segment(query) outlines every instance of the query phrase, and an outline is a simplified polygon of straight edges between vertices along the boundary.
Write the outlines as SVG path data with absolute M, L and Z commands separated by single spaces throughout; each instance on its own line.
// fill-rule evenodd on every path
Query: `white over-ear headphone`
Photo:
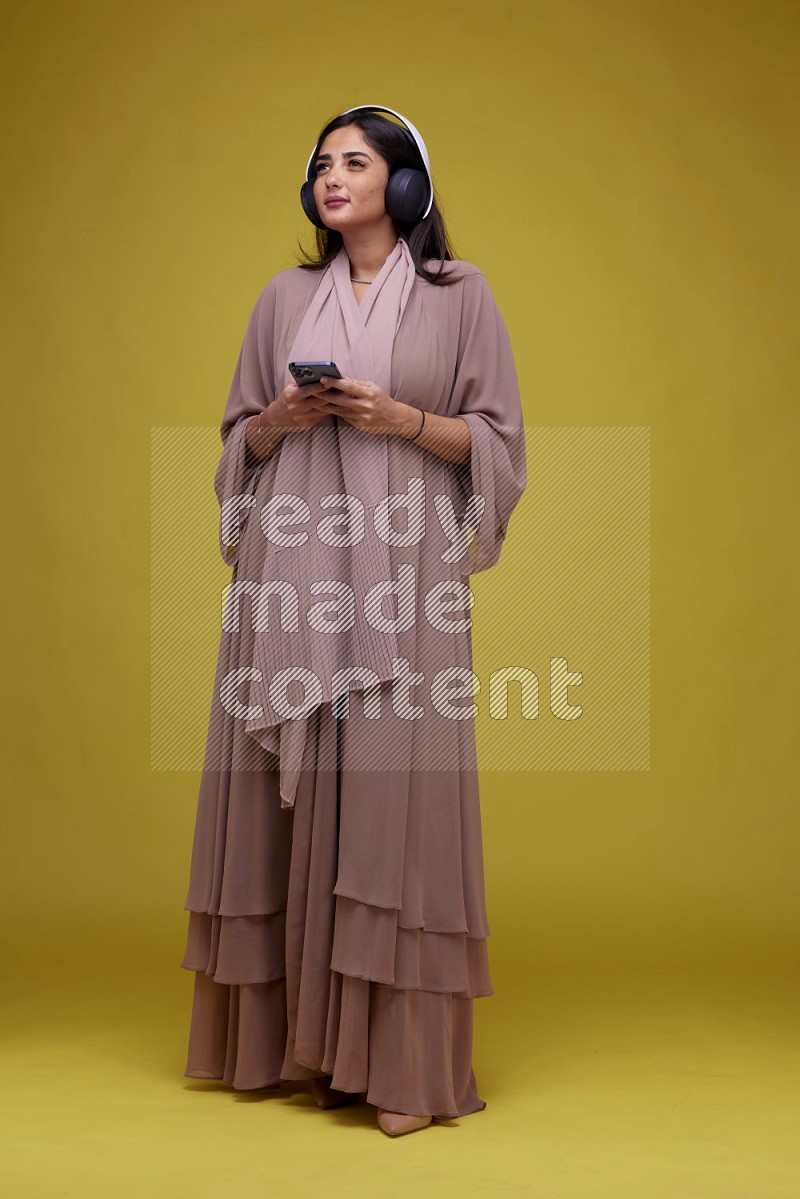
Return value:
M 399 113 L 388 107 L 376 105 L 361 105 L 344 111 L 348 113 L 363 110 L 390 113 L 401 121 L 405 132 L 418 148 L 425 167 L 425 174 L 411 168 L 401 168 L 390 175 L 386 191 L 386 210 L 394 218 L 408 223 L 415 224 L 429 215 L 433 202 L 433 184 L 428 153 L 423 139 L 414 125 Z M 319 228 L 327 227 L 321 219 L 313 195 L 313 181 L 311 169 L 317 147 L 315 146 L 309 157 L 306 169 L 306 180 L 301 189 L 301 203 L 309 219 Z

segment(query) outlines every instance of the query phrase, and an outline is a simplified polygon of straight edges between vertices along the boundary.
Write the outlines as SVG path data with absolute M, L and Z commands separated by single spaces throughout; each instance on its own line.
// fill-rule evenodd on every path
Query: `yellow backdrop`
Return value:
M 8 669 L 4 860 L 8 1127 L 20 1151 L 4 1156 L 13 1195 L 261 1194 L 268 1184 L 307 1194 L 393 1196 L 418 1190 L 559 1196 L 796 1195 L 798 1164 L 787 1145 L 797 1099 L 797 552 L 797 5 L 778 1 L 647 4 L 633 0 L 407 4 L 127 3 L 49 3 L 16 7 L 4 22 L 4 358 Z M 530 480 L 496 570 L 476 580 L 476 657 L 486 665 L 528 664 L 544 681 L 553 656 L 585 675 L 569 699 L 584 706 L 579 721 L 558 721 L 543 685 L 541 719 L 499 754 L 484 725 L 482 799 L 494 996 L 476 1002 L 475 1069 L 485 1113 L 390 1143 L 366 1109 L 319 1113 L 302 1087 L 280 1100 L 183 1079 L 192 977 L 180 968 L 198 770 L 184 764 L 205 736 L 225 572 L 217 552 L 217 432 L 247 318 L 260 290 L 312 234 L 297 199 L 307 157 L 325 119 L 362 102 L 390 105 L 422 131 L 455 250 L 486 273 L 515 349 L 528 433 Z M 159 672 L 176 654 L 191 681 L 178 725 L 166 721 Z M 164 446 L 185 487 L 183 507 L 164 507 Z M 181 570 L 183 614 L 158 589 Z

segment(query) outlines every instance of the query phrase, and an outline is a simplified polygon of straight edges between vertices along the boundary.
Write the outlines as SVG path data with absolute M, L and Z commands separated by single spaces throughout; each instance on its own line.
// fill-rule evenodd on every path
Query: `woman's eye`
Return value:
M 365 166 L 365 163 L 361 160 L 352 159 L 354 160 L 350 160 L 350 165 L 353 165 L 361 167 Z M 326 163 L 318 163 L 316 168 L 317 174 L 330 164 Z

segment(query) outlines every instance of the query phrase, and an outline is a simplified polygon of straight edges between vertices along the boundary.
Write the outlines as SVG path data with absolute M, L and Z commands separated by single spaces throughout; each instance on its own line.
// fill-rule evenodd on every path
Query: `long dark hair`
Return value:
M 313 178 L 320 146 L 329 133 L 338 128 L 355 125 L 360 129 L 366 141 L 387 163 L 390 174 L 403 167 L 409 167 L 425 172 L 425 165 L 418 147 L 400 125 L 375 113 L 363 111 L 343 114 L 329 121 L 322 130 L 317 140 L 311 166 L 311 178 Z M 435 191 L 431 211 L 425 219 L 413 224 L 394 221 L 397 234 L 407 242 L 417 273 L 429 282 L 445 286 L 456 282 L 455 272 L 443 273 L 443 262 L 455 260 L 455 252 L 448 236 Z M 308 253 L 298 241 L 301 268 L 309 270 L 322 270 L 332 261 L 342 247 L 343 239 L 339 230 L 316 229 L 316 253 Z M 430 271 L 422 264 L 429 259 L 442 260 L 437 272 Z

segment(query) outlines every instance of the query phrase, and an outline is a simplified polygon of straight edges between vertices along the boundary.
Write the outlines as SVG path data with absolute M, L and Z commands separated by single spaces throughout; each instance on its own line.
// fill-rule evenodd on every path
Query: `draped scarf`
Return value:
M 280 684 L 274 697 L 264 685 L 258 691 L 258 703 L 245 726 L 247 734 L 280 759 L 281 807 L 293 807 L 310 716 L 319 704 L 335 701 L 331 681 L 335 671 L 355 671 L 344 689 L 367 686 L 370 679 L 393 679 L 392 658 L 398 654 L 395 634 L 376 631 L 365 619 L 362 606 L 366 592 L 376 582 L 391 577 L 390 549 L 375 533 L 372 518 L 375 505 L 388 496 L 388 434 L 367 433 L 330 413 L 312 429 L 284 436 L 271 498 L 273 504 L 287 495 L 299 496 L 308 507 L 311 519 L 301 527 L 308 537 L 295 545 L 268 545 L 261 582 L 296 590 L 300 603 L 296 622 L 288 631 L 276 622 L 279 603 L 270 601 L 269 627 L 256 633 L 253 664 L 265 681 L 292 676 L 306 681 L 302 702 L 294 702 Z M 326 268 L 294 338 L 289 361 L 331 360 L 346 377 L 377 383 L 390 396 L 393 345 L 415 278 L 415 267 L 406 241 L 400 237 L 361 302 L 357 303 L 350 280 L 350 264 L 344 246 Z M 352 624 L 344 631 L 325 632 L 324 604 L 313 597 L 334 595 L 343 603 L 343 580 L 356 598 Z M 332 509 L 322 538 L 315 532 L 326 508 Z M 266 519 L 269 523 L 278 510 L 269 509 Z M 285 384 L 292 381 L 287 362 Z

